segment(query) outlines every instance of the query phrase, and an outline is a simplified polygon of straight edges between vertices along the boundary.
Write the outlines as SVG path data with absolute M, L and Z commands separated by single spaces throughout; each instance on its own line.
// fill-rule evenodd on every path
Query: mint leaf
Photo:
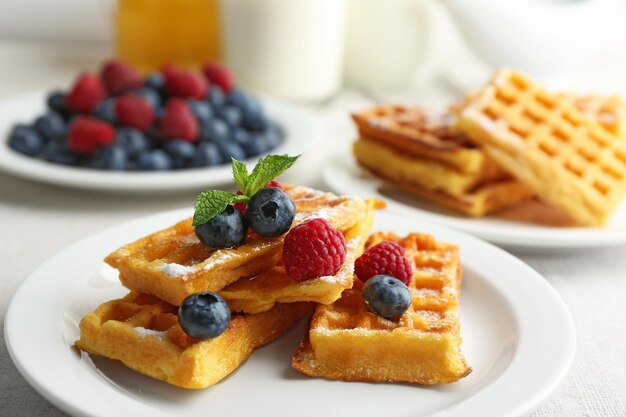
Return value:
M 237 187 L 242 193 L 245 193 L 246 187 L 248 180 L 248 172 L 246 164 L 231 157 L 232 161 L 232 167 L 234 180 Z
M 192 224 L 194 226 L 206 223 L 224 210 L 230 203 L 241 201 L 247 202 L 249 198 L 243 195 L 235 195 L 235 194 L 219 190 L 211 190 L 200 193 L 195 204 L 195 210 Z
M 300 155 L 293 157 L 286 155 L 269 155 L 259 161 L 248 178 L 244 193 L 246 196 L 252 196 L 261 189 L 269 182 L 278 176 L 294 164 Z

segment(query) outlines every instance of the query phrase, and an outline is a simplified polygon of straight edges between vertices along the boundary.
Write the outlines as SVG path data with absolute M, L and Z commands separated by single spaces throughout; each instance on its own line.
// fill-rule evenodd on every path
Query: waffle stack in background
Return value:
M 75 345 L 83 351 L 122 361 L 128 367 L 144 374 L 184 388 L 204 388 L 221 380 L 245 361 L 255 349 L 281 336 L 313 309 L 313 303 L 331 303 L 340 297 L 342 292 L 353 285 L 354 260 L 361 254 L 373 223 L 373 213 L 378 203 L 350 196 L 337 196 L 308 188 L 285 186 L 297 209 L 296 224 L 309 218 L 322 216 L 346 237 L 348 252 L 344 264 L 335 276 L 317 278 L 299 283 L 288 278 L 279 262 L 284 237 L 270 239 L 257 236 L 249 238 L 245 244 L 233 249 L 210 250 L 199 242 L 188 219 L 122 247 L 107 257 L 106 261 L 120 271 L 120 281 L 132 291 L 124 298 L 105 303 L 84 317 L 80 324 L 80 338 Z M 221 292 L 234 315 L 227 330 L 216 338 L 200 341 L 187 336 L 178 325 L 177 308 L 186 296 L 199 291 Z
M 353 150 L 359 164 L 405 191 L 472 216 L 482 216 L 519 203 L 533 195 L 565 211 L 581 225 L 603 226 L 626 193 L 626 104 L 619 97 L 583 96 L 568 94 L 551 94 L 530 79 L 512 70 L 505 69 L 497 72 L 487 85 L 461 102 L 452 106 L 450 111 L 442 115 L 432 114 L 418 107 L 382 106 L 354 115 L 359 134 Z
M 380 106 L 352 116 L 358 127 L 359 139 L 354 143 L 353 150 L 358 162 L 372 172 L 408 192 L 472 216 L 481 216 L 517 203 L 532 196 L 532 192 L 512 177 L 481 149 L 475 145 L 464 135 L 452 129 L 456 118 L 452 113 L 436 114 L 419 107 L 395 106 Z

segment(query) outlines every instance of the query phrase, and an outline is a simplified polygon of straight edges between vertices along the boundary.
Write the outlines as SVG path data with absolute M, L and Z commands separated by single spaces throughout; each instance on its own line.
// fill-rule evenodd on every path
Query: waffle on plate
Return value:
M 84 317 L 80 324 L 80 338 L 76 343 L 77 347 L 86 352 L 121 361 L 126 366 L 148 376 L 180 387 L 198 389 L 215 384 L 233 371 L 250 356 L 255 349 L 279 337 L 310 312 L 314 305 L 306 303 L 279 304 L 264 313 L 251 315 L 234 315 L 228 329 L 217 338 L 200 341 L 190 337 L 179 327 L 177 314 L 178 308 L 153 296 L 133 291 L 122 299 L 106 302 Z
M 361 297 L 361 284 L 358 280 L 352 290 L 346 290 L 341 298 L 331 305 L 318 305 L 312 318 L 309 331 L 291 361 L 295 369 L 308 375 L 349 381 L 402 382 L 421 384 L 449 383 L 468 375 L 471 371 L 460 351 L 461 340 L 458 307 L 461 278 L 461 268 L 458 248 L 454 245 L 437 241 L 432 236 L 413 232 L 402 239 L 392 233 L 379 232 L 372 235 L 366 244 L 368 248 L 383 240 L 398 242 L 405 250 L 406 255 L 413 263 L 414 276 L 409 286 L 413 300 L 411 307 L 398 320 L 388 320 L 368 311 Z
M 282 250 L 283 237 L 271 238 L 256 236 L 250 237 L 241 246 L 231 249 L 211 249 L 201 244 L 195 235 L 191 219 L 186 219 L 170 227 L 147 236 L 120 248 L 106 257 L 105 261 L 119 271 L 122 284 L 129 289 L 156 296 L 174 305 L 179 305 L 186 296 L 199 291 L 218 291 L 241 278 L 253 277 L 276 266 L 279 262 Z M 339 231 L 345 232 L 364 220 L 369 210 L 364 200 L 353 196 L 340 196 L 300 186 L 284 186 L 295 203 L 297 212 L 294 225 L 313 217 L 324 217 Z
M 525 184 L 546 201 L 565 210 L 582 225 L 603 226 L 626 193 L 626 141 L 616 134 L 608 130 L 597 121 L 586 117 L 568 98 L 549 93 L 528 77 L 509 69 L 504 69 L 497 72 L 491 81 L 482 89 L 465 102 L 459 112 L 457 127 L 483 148 L 499 165 Z
M 517 203 L 532 196 L 532 191 L 514 179 L 497 165 L 483 150 L 475 146 L 463 135 L 452 129 L 455 117 L 452 113 L 437 115 L 417 106 L 379 106 L 353 116 L 358 127 L 359 139 L 353 144 L 353 152 L 359 164 L 403 190 L 472 216 L 480 216 Z

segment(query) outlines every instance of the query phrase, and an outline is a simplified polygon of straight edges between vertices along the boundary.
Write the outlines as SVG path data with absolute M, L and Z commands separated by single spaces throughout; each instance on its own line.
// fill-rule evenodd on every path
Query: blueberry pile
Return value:
M 223 68 L 218 68 L 216 80 L 200 73 L 179 69 L 170 79 L 165 69 L 142 78 L 135 71 L 119 61 L 109 61 L 110 72 L 104 69 L 101 75 L 83 74 L 68 92 L 52 92 L 47 99 L 47 111 L 31 124 L 19 124 L 13 127 L 8 138 L 9 147 L 24 155 L 58 164 L 97 169 L 125 171 L 157 171 L 209 167 L 232 162 L 230 157 L 242 160 L 265 154 L 279 145 L 285 139 L 282 129 L 265 115 L 264 110 L 259 102 L 228 82 L 230 76 Z M 183 100 L 194 120 L 190 122 L 177 114 L 166 115 L 170 100 Z M 143 98 L 136 107 L 128 95 Z M 94 139 L 92 131 L 97 132 L 98 140 Z M 73 126 L 80 118 L 81 126 Z M 122 106 L 123 96 L 127 103 Z

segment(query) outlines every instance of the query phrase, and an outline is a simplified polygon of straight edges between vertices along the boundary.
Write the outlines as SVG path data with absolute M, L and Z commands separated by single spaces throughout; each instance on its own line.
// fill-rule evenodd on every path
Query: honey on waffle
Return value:
M 413 265 L 414 275 L 409 287 L 413 298 L 412 306 L 398 320 L 387 320 L 367 310 L 361 296 L 361 283 L 357 279 L 353 288 L 345 291 L 340 299 L 331 305 L 318 305 L 312 318 L 309 331 L 292 359 L 292 366 L 306 375 L 351 381 L 392 382 L 404 382 L 420 384 L 433 384 L 453 382 L 469 374 L 471 370 L 460 351 L 461 340 L 458 307 L 461 278 L 461 269 L 458 246 L 436 241 L 432 236 L 413 232 L 403 239 L 392 233 L 377 232 L 369 238 L 366 249 L 382 241 L 394 241 L 400 244 Z
M 355 225 L 343 232 L 347 243 L 347 256 L 340 270 L 333 276 L 325 276 L 300 282 L 296 282 L 287 275 L 284 267 L 279 265 L 254 277 L 240 279 L 218 292 L 228 303 L 230 308 L 235 311 L 242 311 L 246 313 L 258 313 L 270 309 L 277 303 L 303 302 L 302 301 L 330 304 L 338 299 L 343 291 L 353 286 L 354 262 L 362 253 L 364 246 L 373 224 L 375 208 L 381 208 L 382 203 L 376 200 L 366 200 L 367 206 L 366 216 Z
M 510 69 L 504 69 L 497 72 L 491 81 L 464 104 L 458 115 L 457 128 L 465 133 L 505 169 L 546 201 L 565 210 L 581 224 L 596 226 L 604 225 L 626 192 L 626 142 L 594 120 L 586 118 L 570 100 L 547 92 L 532 80 Z
M 472 216 L 480 216 L 514 204 L 530 197 L 532 193 L 527 187 L 514 180 L 480 149 L 470 143 L 465 136 L 453 131 L 452 125 L 454 118 L 453 114 L 436 115 L 418 107 L 394 106 L 380 106 L 354 116 L 361 137 L 353 144 L 353 152 L 360 165 L 405 191 Z
M 250 356 L 255 349 L 281 336 L 312 310 L 312 304 L 303 303 L 280 304 L 265 313 L 250 315 L 234 315 L 228 329 L 216 338 L 200 341 L 187 336 L 178 324 L 177 312 L 178 308 L 155 297 L 132 291 L 122 299 L 106 302 L 84 317 L 80 324 L 80 338 L 75 344 L 80 350 L 120 361 L 126 366 L 145 375 L 185 388 L 199 389 L 215 384 L 233 371 Z
M 154 233 L 122 247 L 105 258 L 107 263 L 119 270 L 121 283 L 129 289 L 153 295 L 174 305 L 179 305 L 186 296 L 199 291 L 218 291 L 241 278 L 255 276 L 277 265 L 282 251 L 283 237 L 271 238 L 257 236 L 249 237 L 241 246 L 231 249 L 211 249 L 201 244 L 195 235 L 191 219 L 186 219 L 166 229 Z M 339 196 L 300 186 L 285 186 L 286 190 L 294 201 L 297 213 L 294 225 L 310 217 L 323 216 L 337 229 L 343 232 L 358 224 L 367 214 L 367 205 L 362 199 L 352 196 Z

